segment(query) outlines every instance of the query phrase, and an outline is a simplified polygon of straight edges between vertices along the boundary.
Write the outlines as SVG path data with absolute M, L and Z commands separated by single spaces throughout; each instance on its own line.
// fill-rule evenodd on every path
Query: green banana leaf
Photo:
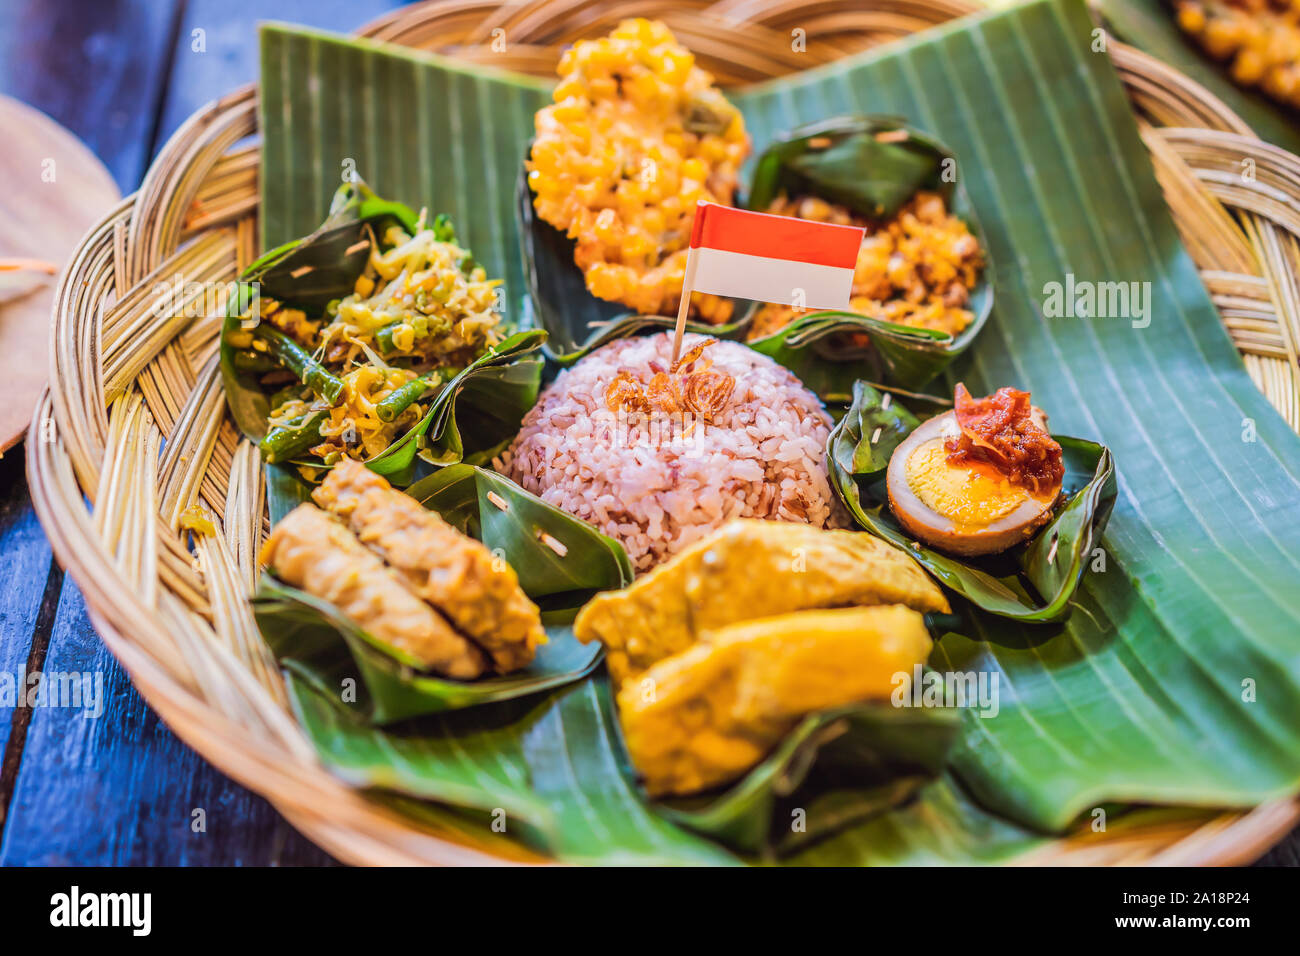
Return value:
M 853 386 L 852 405 L 838 424 L 840 436 L 858 435 L 859 441 L 828 441 L 828 453 L 841 469 L 858 478 L 874 478 L 884 473 L 895 450 L 923 420 L 895 399 L 894 394 L 878 392 L 870 383 L 858 380 Z
M 801 126 L 768 147 L 756 161 L 748 201 L 749 208 L 764 211 L 781 193 L 793 197 L 813 194 L 875 222 L 892 218 L 917 191 L 924 189 L 940 192 L 950 203 L 955 187 L 956 158 L 944 144 L 908 126 L 902 118 L 883 116 L 850 116 L 820 120 Z M 955 175 L 945 176 L 945 164 Z
M 441 427 L 430 426 L 429 434 L 436 435 L 416 453 L 422 458 L 441 466 L 464 461 L 471 464 L 488 464 L 506 447 L 519 431 L 523 418 L 537 401 L 545 363 L 540 357 L 520 359 L 508 365 L 484 369 L 482 373 L 467 377 L 447 403 Z
M 578 608 L 596 591 L 627 586 L 634 574 L 623 546 L 575 518 L 541 501 L 504 477 L 471 465 L 455 464 L 440 469 L 407 490 L 410 495 L 464 533 L 480 540 L 514 569 L 524 592 L 542 607 L 549 643 L 539 648 L 535 661 L 520 672 L 473 681 L 458 681 L 414 672 L 415 662 L 376 640 L 330 604 L 264 574 L 252 604 L 262 635 L 282 665 L 322 693 L 339 698 L 350 710 L 372 723 L 385 724 L 439 711 L 461 709 L 543 692 L 586 676 L 600 660 L 600 645 L 578 643 L 569 627 Z M 279 472 L 283 487 L 269 483 L 274 521 L 307 497 L 287 469 L 269 466 Z M 544 532 L 566 552 L 562 555 L 541 538 Z
M 841 116 L 800 126 L 771 144 L 756 161 L 748 203 L 750 209 L 765 211 L 779 194 L 817 196 L 873 220 L 888 219 L 921 188 L 943 194 L 952 212 L 965 221 L 989 260 L 988 245 L 979 221 L 960 182 L 958 159 L 946 145 L 895 117 L 875 115 Z M 987 320 L 993 307 L 992 262 L 988 261 L 970 299 L 973 322 L 957 336 L 899 325 L 850 312 L 815 311 L 773 334 L 749 343 L 806 378 L 824 399 L 834 401 L 812 383 L 837 372 L 824 366 L 835 363 L 857 365 L 863 357 L 861 348 L 849 349 L 832 337 L 865 332 L 871 345 L 866 355 L 870 376 L 911 389 L 925 386 L 973 343 Z
M 502 475 L 466 463 L 442 468 L 406 489 L 409 495 L 465 533 L 503 554 L 518 576 L 521 588 L 548 613 L 548 619 L 569 624 L 579 608 L 596 592 L 630 585 L 635 574 L 623 546 L 584 522 L 542 501 Z M 561 553 L 541 539 L 544 533 L 565 552 Z M 490 496 L 505 504 L 501 508 Z
M 272 528 L 286 515 L 301 503 L 311 501 L 312 486 L 305 481 L 294 466 L 289 464 L 266 464 L 264 468 L 268 512 Z
M 1091 52 L 1093 24 L 1082 0 L 1040 0 L 954 23 L 882 49 L 733 94 L 759 149 L 801 123 L 845 113 L 894 114 L 936 135 L 962 159 L 962 182 L 987 236 L 997 304 L 979 339 L 940 379 L 986 392 L 1008 383 L 1031 391 L 1063 432 L 1096 437 L 1123 465 L 1116 502 L 1102 544 L 1105 568 L 1085 575 L 1066 623 L 1032 626 L 972 609 L 961 631 L 944 635 L 930 663 L 937 669 L 982 672 L 998 679 L 1002 697 L 996 718 L 964 713 L 945 779 L 924 788 L 915 800 L 823 839 L 792 857 L 806 863 L 993 862 L 1023 854 L 1099 805 L 1118 802 L 1244 807 L 1300 790 L 1300 607 L 1294 585 L 1300 557 L 1300 442 L 1252 384 L 1178 238 L 1136 128 L 1125 92 L 1108 59 Z M 514 225 L 514 185 L 546 86 L 478 67 L 318 34 L 277 29 L 263 35 L 262 129 L 265 144 L 262 211 L 271 241 L 306 233 L 320 220 L 341 160 L 352 156 L 378 189 L 451 213 L 481 258 L 507 279 L 509 300 L 521 309 L 528 293 Z M 676 855 L 623 818 L 644 821 L 634 787 L 610 769 L 620 759 L 610 713 L 595 706 L 598 676 L 551 693 L 543 745 L 532 751 L 539 786 L 558 809 L 565 853 L 580 859 L 665 858 Z M 1144 316 L 1070 319 L 1044 315 L 1047 286 L 1067 278 L 1146 283 Z M 696 850 L 714 845 L 650 815 Z M 480 751 L 472 766 L 491 769 L 497 757 Z M 368 103 L 407 103 L 402 111 L 376 110 Z
M 370 248 L 356 248 L 358 242 L 366 236 L 366 225 L 378 235 L 391 224 L 399 225 L 408 232 L 415 232 L 418 214 L 406 205 L 379 197 L 363 180 L 355 179 L 343 183 L 333 194 L 326 220 L 310 234 L 284 243 L 260 256 L 246 268 L 240 279 L 248 282 L 257 281 L 270 297 L 294 303 L 310 313 L 322 312 L 331 300 L 349 295 L 369 256 Z
M 945 586 L 986 611 L 1025 622 L 1048 623 L 1060 621 L 1069 615 L 1071 600 L 1098 545 L 1118 492 L 1111 452 L 1097 443 L 1065 436 L 1054 436 L 1062 447 L 1066 470 L 1062 492 L 1064 503 L 1053 518 L 1031 540 L 1006 554 L 983 559 L 962 559 L 927 548 L 902 531 L 891 514 L 882 476 L 894 450 L 921 422 L 898 402 L 884 403 L 882 394 L 863 381 L 855 384 L 853 405 L 832 431 L 827 446 L 827 467 L 833 487 L 860 526 L 907 551 Z M 1034 598 L 1025 584 L 1030 584 L 1042 599 Z
M 327 694 L 291 671 L 288 682 L 295 713 L 325 766 L 352 784 L 481 811 L 495 811 L 506 819 L 506 832 L 526 846 L 568 862 L 601 863 L 719 864 L 738 861 L 698 830 L 729 839 L 741 860 L 776 862 L 795 851 L 801 864 L 816 863 L 820 854 L 843 855 L 831 835 L 892 807 L 906 816 L 944 781 L 927 782 L 955 730 L 952 711 L 925 709 L 861 708 L 853 714 L 810 719 L 783 748 L 707 812 L 648 803 L 642 796 L 624 750 L 608 685 L 603 674 L 539 699 L 512 700 L 456 712 L 435 714 L 389 727 L 369 726 Z M 953 787 L 940 790 L 946 805 L 925 810 L 943 820 L 958 813 L 988 819 Z M 749 821 L 769 821 L 774 792 L 785 798 L 780 805 L 790 834 L 773 843 Z M 987 822 L 998 830 L 999 850 L 1007 853 L 1042 840 L 1013 826 Z M 800 784 L 825 773 L 836 784 L 808 794 Z M 934 834 L 917 829 L 917 852 L 933 853 Z M 905 862 L 913 850 L 906 840 L 895 840 L 896 862 Z M 489 829 L 491 817 L 480 817 L 471 823 L 476 836 Z M 884 733 L 868 733 L 871 724 Z
M 252 605 L 261 633 L 281 664 L 324 694 L 333 696 L 372 724 L 385 724 L 440 711 L 456 710 L 543 692 L 582 678 L 594 668 L 600 657 L 600 647 L 580 644 L 567 626 L 547 626 L 549 643 L 540 647 L 533 663 L 519 672 L 472 681 L 459 681 L 415 673 L 415 665 L 356 626 L 329 603 L 287 586 L 268 574 L 263 576 Z
M 771 335 L 749 342 L 749 346 L 787 368 L 827 404 L 846 405 L 851 401 L 854 384 L 865 374 L 887 379 L 897 385 L 909 385 L 930 380 L 928 355 L 938 356 L 943 344 L 952 340 L 946 333 L 903 326 L 848 312 L 817 312 L 801 316 Z M 838 344 L 832 336 L 845 333 L 860 333 L 865 331 L 875 335 L 873 342 L 883 342 L 886 337 L 896 343 L 906 340 L 912 344 L 896 352 L 915 374 L 904 371 L 901 363 L 861 360 L 861 356 L 847 360 L 831 357 Z M 883 358 L 888 347 L 877 346 L 870 354 L 871 359 Z
M 1172 6 L 1165 0 L 1097 0 L 1105 24 L 1119 39 L 1161 60 L 1204 86 L 1244 120 L 1259 137 L 1293 153 L 1300 154 L 1300 113 L 1281 104 L 1259 91 L 1238 86 L 1232 79 L 1225 64 L 1212 58 L 1202 50 L 1196 40 L 1183 33 L 1177 24 Z
M 535 403 L 539 393 L 542 368 L 541 363 L 526 358 L 545 342 L 546 333 L 540 330 L 527 330 L 514 333 L 474 361 L 450 380 L 431 398 L 424 416 L 408 432 L 379 454 L 366 462 L 371 469 L 397 483 L 406 484 L 402 477 L 410 474 L 418 453 L 431 444 L 438 449 L 423 457 L 438 464 L 454 463 L 463 449 L 455 419 L 456 414 L 466 414 L 477 410 L 476 421 L 493 420 L 493 430 L 483 436 L 485 441 L 500 443 L 500 434 L 517 432 L 527 411 Z M 439 445 L 450 430 L 456 437 L 447 444 Z
M 423 718 L 392 728 L 374 728 L 359 721 L 337 703 L 291 674 L 288 683 L 295 713 L 326 767 L 352 784 L 396 791 L 411 796 L 491 813 L 477 822 L 476 836 L 487 832 L 494 821 L 504 821 L 505 832 L 525 845 L 566 862 L 617 865 L 724 865 L 738 861 L 719 847 L 659 817 L 641 800 L 616 731 L 613 706 L 604 676 L 566 687 L 544 698 L 516 700 Z

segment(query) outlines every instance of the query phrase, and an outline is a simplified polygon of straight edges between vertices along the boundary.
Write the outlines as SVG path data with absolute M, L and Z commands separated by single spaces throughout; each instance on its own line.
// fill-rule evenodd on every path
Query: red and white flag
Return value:
M 818 310 L 844 310 L 848 308 L 855 266 L 865 229 L 836 225 L 750 211 L 700 201 L 696 208 L 684 286 L 689 290 Z

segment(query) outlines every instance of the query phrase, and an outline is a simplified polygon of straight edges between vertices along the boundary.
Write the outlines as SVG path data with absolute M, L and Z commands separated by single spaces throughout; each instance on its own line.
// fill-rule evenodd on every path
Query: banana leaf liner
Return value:
M 516 192 L 518 227 L 530 302 L 533 310 L 531 321 L 547 332 L 546 355 L 561 365 L 568 366 L 603 344 L 647 330 L 671 329 L 675 326 L 676 316 L 642 315 L 632 312 L 624 304 L 598 299 L 587 290 L 584 275 L 574 261 L 575 241 L 536 215 L 525 169 L 519 177 Z M 720 338 L 738 338 L 754 310 L 752 302 L 736 301 L 733 321 L 717 325 L 688 320 L 687 330 Z
M 358 627 L 327 602 L 287 586 L 265 574 L 252 603 L 261 632 L 283 665 L 321 693 L 335 697 L 370 723 L 381 725 L 425 714 L 465 708 L 545 691 L 584 677 L 600 661 L 599 649 L 577 642 L 567 627 L 547 625 L 549 643 L 540 647 L 533 663 L 520 672 L 465 683 L 416 672 L 413 661 L 405 659 Z M 340 638 L 347 651 L 341 654 Z
M 328 604 L 265 575 L 253 604 L 259 627 L 284 667 L 304 686 L 348 717 L 304 723 L 324 755 L 365 745 L 372 750 L 362 782 L 429 799 L 452 799 L 442 785 L 440 766 L 427 768 L 433 779 L 414 771 L 406 747 L 425 752 L 434 744 L 409 731 L 385 731 L 376 728 L 433 714 L 500 703 L 556 689 L 589 676 L 601 657 L 598 646 L 578 644 L 569 626 L 578 609 L 596 591 L 630 584 L 633 572 L 621 546 L 491 471 L 461 463 L 440 469 L 409 488 L 407 493 L 442 515 L 445 520 L 503 554 L 519 576 L 521 586 L 541 607 L 550 643 L 540 649 L 536 663 L 522 674 L 465 683 L 421 675 Z M 608 730 L 617 740 L 620 772 L 644 802 L 663 817 L 740 852 L 772 859 L 801 848 L 843 827 L 906 802 L 939 774 L 959 723 L 957 713 L 933 708 L 906 709 L 879 702 L 809 716 L 760 764 L 722 794 L 652 803 L 641 794 L 613 719 Z M 563 556 L 541 539 L 544 533 L 564 543 Z M 352 761 L 339 768 L 352 780 L 361 769 Z M 802 811 L 797 824 L 788 823 L 795 809 Z M 505 510 L 489 498 L 489 492 L 506 503 Z M 494 726 L 501 711 L 484 716 Z
M 290 671 L 287 684 L 294 712 L 322 761 L 336 775 L 420 816 L 454 814 L 464 827 L 480 827 L 485 840 L 499 833 L 564 862 L 606 865 L 726 865 L 765 861 L 761 855 L 729 852 L 716 840 L 672 821 L 644 799 L 627 764 L 606 679 L 599 673 L 542 696 L 495 703 L 463 711 L 441 713 L 386 727 L 369 726 L 336 701 L 337 694 L 323 695 Z M 863 795 L 811 797 L 805 802 L 809 835 L 795 846 L 781 847 L 766 860 L 784 865 L 998 863 L 1043 843 L 1044 838 L 981 810 L 947 771 L 886 813 L 862 818 L 856 803 Z M 834 813 L 848 802 L 849 815 L 841 818 Z M 904 777 L 899 788 L 914 789 Z
M 613 728 L 616 718 L 606 679 L 600 674 L 539 696 L 501 701 L 466 710 L 442 712 L 383 727 L 368 724 L 338 702 L 336 694 L 325 695 L 290 671 L 287 683 L 294 712 L 325 767 L 355 786 L 376 788 L 376 795 L 440 814 L 457 814 L 462 827 L 480 827 L 484 839 L 498 833 L 563 862 L 606 865 L 735 865 L 741 861 L 712 841 L 664 820 L 640 799 Z
M 288 586 L 265 573 L 252 605 L 264 637 L 284 667 L 325 695 L 335 697 L 368 722 L 385 724 L 420 715 L 469 707 L 546 691 L 586 676 L 600 660 L 600 646 L 579 644 L 569 626 L 582 602 L 599 590 L 624 586 L 632 581 L 632 569 L 622 546 L 589 526 L 541 501 L 498 474 L 460 463 L 440 470 L 409 489 L 414 497 L 463 532 L 477 538 L 502 557 L 518 574 L 521 587 L 542 609 L 549 642 L 541 647 L 532 665 L 516 673 L 472 681 L 458 681 L 415 672 L 412 661 L 364 631 L 328 603 Z M 488 494 L 506 504 L 504 509 L 493 503 Z
M 809 715 L 765 760 L 720 795 L 654 802 L 644 796 L 623 745 L 615 706 L 602 671 L 539 697 L 491 702 L 471 710 L 445 711 L 379 727 L 340 702 L 336 688 L 324 689 L 291 668 L 289 685 L 296 715 L 323 761 L 336 773 L 351 782 L 472 811 L 502 808 L 513 818 L 508 830 L 533 847 L 569 861 L 619 863 L 643 833 L 656 833 L 673 851 L 658 862 L 738 862 L 727 850 L 750 862 L 776 862 L 793 853 L 808 853 L 843 830 L 910 803 L 941 781 L 944 760 L 962 722 L 958 710 L 939 707 L 897 708 L 883 702 Z M 563 800 L 544 799 L 555 785 L 563 786 Z M 609 831 L 628 828 L 612 851 Z M 566 769 L 552 780 L 556 766 Z
M 992 265 L 988 243 L 958 177 L 958 164 L 951 150 L 937 140 L 892 116 L 864 115 L 833 118 L 799 127 L 767 148 L 758 158 L 748 199 L 749 208 L 764 212 L 782 192 L 792 197 L 810 195 L 844 207 L 872 222 L 888 220 L 922 188 L 942 194 L 950 212 L 964 221 L 983 249 L 985 265 L 968 303 L 974 320 L 955 337 L 943 332 L 914 328 L 851 312 L 825 311 L 807 313 L 777 332 L 748 343 L 815 383 L 824 377 L 842 385 L 845 374 L 820 368 L 825 363 L 871 361 L 870 377 L 908 388 L 920 388 L 936 377 L 973 342 L 987 320 L 993 306 Z M 846 347 L 845 336 L 856 334 L 869 340 L 868 348 Z
M 228 342 L 227 335 L 255 324 L 258 301 L 263 296 L 319 316 L 332 301 L 350 294 L 369 257 L 368 232 L 380 233 L 392 223 L 412 232 L 419 217 L 404 204 L 381 199 L 363 182 L 345 183 L 334 196 L 329 216 L 316 232 L 264 254 L 245 270 L 228 299 L 220 350 L 220 365 L 228 404 L 238 427 L 248 439 L 259 442 L 266 437 L 270 397 L 257 378 L 262 373 L 240 367 L 238 351 Z M 453 376 L 432 386 L 419 400 L 429 404 L 423 418 L 387 448 L 367 461 L 371 468 L 399 486 L 412 480 L 417 453 L 435 465 L 458 461 L 463 445 L 458 435 L 449 445 L 439 445 L 440 438 L 453 423 L 457 411 L 478 415 L 480 421 L 495 418 L 498 424 L 484 436 L 498 445 L 508 431 L 517 431 L 525 410 L 535 402 L 541 384 L 541 361 L 518 361 L 539 350 L 547 334 L 537 329 L 517 330 Z M 324 463 L 299 454 L 289 459 L 295 464 L 325 470 Z M 521 408 L 516 421 L 506 422 L 501 417 Z M 311 385 L 310 372 L 303 372 L 303 385 Z M 472 444 L 472 452 L 487 450 Z
M 1053 518 L 1031 539 L 1005 553 L 980 559 L 961 559 L 931 549 L 903 533 L 890 511 L 883 477 L 893 452 L 921 421 L 901 404 L 884 401 L 882 394 L 865 382 L 858 382 L 851 407 L 829 435 L 826 464 L 831 483 L 859 526 L 907 551 L 943 585 L 986 612 L 1028 623 L 1054 623 L 1068 616 L 1072 598 L 1094 557 L 1118 492 L 1112 456 L 1107 447 L 1084 439 L 1052 435 L 1062 448 L 1066 471 L 1061 499 Z

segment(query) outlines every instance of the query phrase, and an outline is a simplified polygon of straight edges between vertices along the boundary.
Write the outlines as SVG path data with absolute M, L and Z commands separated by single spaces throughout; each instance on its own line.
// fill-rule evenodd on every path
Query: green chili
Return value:
M 280 389 L 271 395 L 268 404 L 273 411 L 290 400 L 306 400 L 311 393 L 300 383 L 295 383 Z
M 387 355 L 400 350 L 395 345 L 393 341 L 393 335 L 397 328 L 406 323 L 400 320 L 381 327 L 375 334 L 375 341 L 381 355 Z
M 440 213 L 435 218 L 432 227 L 436 241 L 455 243 L 456 239 L 455 229 L 448 215 L 444 213 Z

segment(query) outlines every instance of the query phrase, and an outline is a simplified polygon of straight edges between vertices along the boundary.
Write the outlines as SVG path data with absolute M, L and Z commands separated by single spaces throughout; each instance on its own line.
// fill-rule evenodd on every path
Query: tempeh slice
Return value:
M 375 639 L 418 663 L 422 668 L 455 679 L 472 679 L 481 676 L 489 667 L 483 651 L 453 629 L 434 609 L 414 595 L 394 572 L 357 540 L 341 523 L 313 505 L 304 502 L 277 524 L 262 551 L 262 560 L 284 582 L 332 604 Z
M 546 641 L 538 609 L 520 588 L 515 572 L 481 543 L 464 535 L 406 494 L 391 488 L 385 479 L 357 462 L 345 459 L 336 466 L 312 496 L 318 503 L 343 519 L 362 542 L 399 573 L 410 589 L 445 615 L 456 628 L 486 650 L 500 674 L 518 670 L 533 661 L 536 647 Z

